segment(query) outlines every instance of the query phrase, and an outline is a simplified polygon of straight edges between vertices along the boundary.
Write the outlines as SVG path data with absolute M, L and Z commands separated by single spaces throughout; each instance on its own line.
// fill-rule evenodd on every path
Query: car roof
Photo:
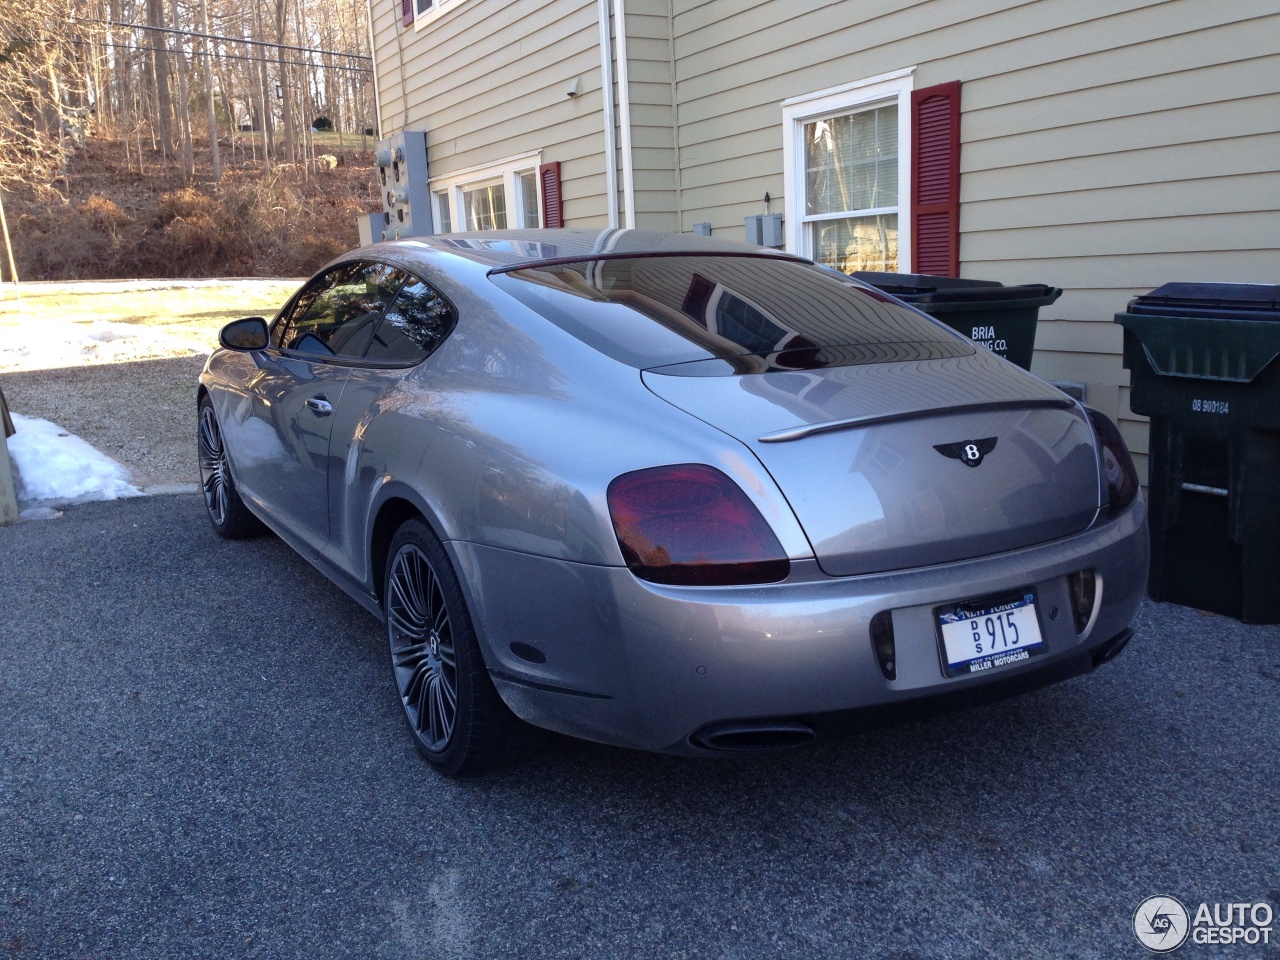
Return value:
M 365 256 L 397 255 L 407 261 L 412 261 L 431 249 L 446 252 L 492 267 L 509 269 L 514 266 L 618 256 L 689 254 L 713 255 L 717 254 L 769 256 L 796 259 L 793 255 L 768 248 L 687 233 L 610 229 L 537 229 L 490 231 L 429 236 L 378 243 L 359 251 Z

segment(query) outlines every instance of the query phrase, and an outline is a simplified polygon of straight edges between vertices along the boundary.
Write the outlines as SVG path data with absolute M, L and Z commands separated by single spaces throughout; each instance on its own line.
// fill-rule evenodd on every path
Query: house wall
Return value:
M 636 216 L 635 226 L 642 229 L 679 230 L 679 169 L 676 162 L 675 139 L 675 73 L 670 0 L 626 0 L 626 31 L 629 65 L 629 88 L 632 116 L 632 154 Z
M 680 227 L 709 219 L 716 234 L 741 240 L 743 217 L 764 211 L 763 195 L 769 191 L 776 213 L 784 195 L 781 100 L 915 65 L 915 88 L 962 80 L 960 275 L 1013 283 L 1046 283 L 1066 290 L 1058 303 L 1042 309 L 1033 371 L 1045 378 L 1085 382 L 1090 403 L 1116 417 L 1145 474 L 1146 426 L 1128 407 L 1129 374 L 1121 365 L 1122 329 L 1110 321 L 1132 296 L 1173 280 L 1276 282 L 1280 231 L 1280 12 L 1274 0 L 1207 3 L 1202 0 L 1047 0 L 1017 4 L 1008 0 L 864 0 L 832 3 L 815 0 L 771 0 L 745 5 L 715 0 L 671 0 Z
M 380 130 L 385 134 L 404 129 L 425 129 L 431 176 L 447 175 L 541 148 L 544 161 L 560 160 L 565 218 L 573 226 L 607 226 L 599 24 L 595 0 L 551 0 L 545 3 L 510 3 L 503 0 L 463 0 L 421 29 L 400 26 L 400 0 L 372 0 L 373 53 L 380 101 Z M 565 93 L 575 76 L 581 83 L 581 95 L 571 98 Z
M 636 226 L 687 231 L 705 219 L 725 238 L 742 239 L 744 216 L 784 209 L 782 100 L 914 66 L 915 88 L 962 80 L 960 274 L 1007 283 L 1046 283 L 1066 290 L 1058 303 L 1042 309 L 1033 371 L 1049 379 L 1085 382 L 1090 402 L 1119 421 L 1144 471 L 1148 431 L 1129 408 L 1129 375 L 1120 362 L 1122 330 L 1110 321 L 1132 296 L 1174 279 L 1275 282 L 1280 226 L 1280 12 L 1274 0 L 1037 0 L 758 0 L 626 0 Z M 573 226 L 606 226 L 598 8 L 594 0 L 549 0 L 512 4 L 494 0 L 464 0 L 422 31 L 399 27 L 398 2 L 372 0 L 382 129 L 425 128 L 433 175 L 447 174 L 536 149 L 561 163 L 566 221 Z M 581 78 L 581 97 L 564 96 L 572 78 Z

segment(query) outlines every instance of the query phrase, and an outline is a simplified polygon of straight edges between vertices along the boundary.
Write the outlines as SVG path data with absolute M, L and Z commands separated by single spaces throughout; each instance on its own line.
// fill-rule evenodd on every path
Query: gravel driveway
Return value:
M 1130 648 L 1098 672 L 1006 703 L 772 757 L 712 762 L 661 757 L 556 738 L 518 764 L 479 781 L 444 781 L 416 756 L 396 705 L 379 624 L 274 536 L 230 544 L 212 535 L 195 494 L 76 505 L 57 520 L 0 528 L 0 611 L 0 953 L 21 960 L 128 960 L 161 957 L 663 960 L 1093 958 L 1148 958 L 1133 934 L 1133 912 L 1146 897 L 1165 893 L 1189 904 L 1267 901 L 1280 912 L 1280 627 L 1254 627 L 1170 605 L 1144 604 Z M 1269 947 L 1184 945 L 1175 957 L 1256 960 L 1280 956 L 1274 937 Z
M 25 415 L 52 421 L 129 468 L 137 487 L 162 489 L 198 483 L 195 455 L 195 388 L 207 351 L 216 346 L 216 330 L 233 318 L 256 312 L 270 315 L 300 282 L 288 279 L 246 279 L 240 280 L 120 281 L 25 284 L 22 313 L 10 299 L 0 304 L 0 377 L 10 409 Z
M 198 484 L 195 444 L 195 391 L 204 356 L 187 357 L 9 373 L 3 375 L 4 390 L 11 409 L 30 416 L 51 420 L 129 468 L 137 486 L 145 488 Z

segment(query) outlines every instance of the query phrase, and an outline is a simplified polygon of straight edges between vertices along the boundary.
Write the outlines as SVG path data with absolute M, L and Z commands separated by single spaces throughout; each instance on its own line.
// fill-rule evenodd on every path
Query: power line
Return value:
M 278 65 L 283 61 L 277 59 L 193 49 L 182 53 L 192 56 L 207 56 L 216 60 L 231 59 Z M 284 64 L 311 68 L 318 71 L 333 70 L 362 73 L 373 73 L 372 68 L 368 67 L 333 64 L 317 64 L 304 61 L 284 60 Z M 125 48 L 129 51 L 154 52 L 173 54 L 177 51 L 165 48 L 135 44 Z M 75 39 L 70 42 L 82 45 L 100 45 L 102 41 L 95 40 Z
M 253 45 L 305 53 L 313 53 L 371 61 L 373 57 L 359 54 L 308 47 L 251 39 L 210 34 L 200 32 L 106 19 L 80 17 L 74 19 L 79 22 L 95 23 L 131 29 L 143 30 L 237 43 Z

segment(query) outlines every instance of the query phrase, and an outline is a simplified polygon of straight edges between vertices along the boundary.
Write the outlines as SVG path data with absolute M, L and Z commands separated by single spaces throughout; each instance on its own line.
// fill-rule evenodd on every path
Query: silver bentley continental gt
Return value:
M 707 756 L 771 750 L 1014 694 L 1091 670 L 1127 644 L 1148 571 L 1146 510 L 1130 455 L 1111 421 L 897 300 L 797 256 L 698 237 L 623 231 L 515 231 L 379 243 L 339 257 L 303 286 L 271 322 L 255 317 L 229 323 L 199 380 L 198 444 L 205 503 L 215 532 L 232 539 L 270 528 L 385 623 L 396 692 L 419 751 L 444 775 L 474 775 L 510 756 L 530 725 L 600 742 L 660 752 Z

